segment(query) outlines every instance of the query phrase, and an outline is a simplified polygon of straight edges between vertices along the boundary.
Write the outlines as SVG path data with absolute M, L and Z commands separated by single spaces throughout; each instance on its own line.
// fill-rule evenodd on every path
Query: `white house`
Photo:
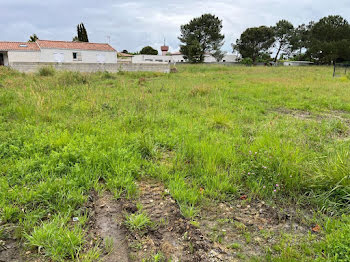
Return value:
M 162 52 L 162 55 L 136 55 L 132 57 L 132 63 L 179 63 L 188 62 L 180 52 L 170 53 L 164 54 L 166 53 Z M 223 63 L 234 63 L 238 61 L 238 59 L 237 55 L 231 54 L 226 54 L 220 62 Z M 205 54 L 204 57 L 204 63 L 217 63 L 217 60 L 210 54 Z M 164 47 L 163 45 L 162 48 Z
M 62 64 L 65 66 L 69 66 L 68 70 L 74 67 L 76 70 L 91 71 L 96 71 L 96 65 L 107 65 L 117 64 L 117 51 L 108 44 L 96 43 L 75 42 L 59 41 L 39 40 L 34 43 L 20 42 L 0 42 L 0 65 L 10 66 L 25 72 L 24 65 L 26 69 L 52 63 L 57 64 Z

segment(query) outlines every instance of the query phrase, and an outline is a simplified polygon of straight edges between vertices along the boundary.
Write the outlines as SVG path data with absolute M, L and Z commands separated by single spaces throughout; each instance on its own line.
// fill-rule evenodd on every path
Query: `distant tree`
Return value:
M 35 42 L 40 39 L 38 37 L 36 34 L 32 34 L 34 35 L 31 35 L 28 41 L 29 42 Z
M 217 60 L 215 61 L 219 62 L 225 57 L 226 53 L 219 49 L 216 50 L 210 54 Z
M 277 62 L 278 57 L 281 51 L 288 54 L 291 53 L 291 41 L 293 36 L 294 30 L 294 26 L 289 21 L 285 20 L 281 20 L 273 27 L 276 44 L 277 50 L 274 60 L 274 62 Z
M 312 58 L 316 59 L 320 63 L 327 63 L 327 64 L 341 60 L 350 60 L 350 26 L 347 20 L 342 17 L 337 15 L 338 16 L 330 16 L 322 18 L 321 20 L 314 24 L 310 32 L 310 39 L 308 48 L 308 52 L 310 53 Z
M 246 29 L 241 35 L 240 38 L 236 40 L 236 44 L 232 45 L 234 50 L 238 51 L 241 54 L 242 58 L 251 58 L 254 64 L 258 59 L 258 58 L 266 54 L 266 53 L 271 47 L 275 41 L 274 35 L 275 35 L 274 31 L 271 27 L 261 26 L 259 27 L 255 27 Z
M 158 55 L 158 51 L 151 47 L 151 46 L 147 46 L 143 48 L 142 49 L 140 52 L 140 54 L 151 55 Z
M 224 35 L 221 34 L 222 26 L 222 22 L 219 18 L 214 15 L 210 14 L 204 14 L 200 17 L 192 19 L 189 23 L 181 26 L 181 34 L 179 38 L 182 44 L 180 46 L 180 52 L 184 55 L 186 59 L 193 63 L 203 62 L 205 53 L 209 53 L 218 55 L 218 57 L 221 55 L 219 51 L 223 44 Z
M 85 27 L 83 23 L 77 25 L 77 37 L 76 35 L 73 39 L 74 42 L 89 42 L 88 37 L 88 35 Z
M 304 48 L 305 51 L 307 47 L 310 39 L 310 31 L 314 24 L 314 22 L 310 22 L 308 25 L 302 24 L 293 30 L 293 33 L 290 40 L 291 50 L 292 53 L 297 53 L 296 56 L 301 56 Z
M 129 52 L 127 50 L 123 50 L 122 53 L 128 54 Z

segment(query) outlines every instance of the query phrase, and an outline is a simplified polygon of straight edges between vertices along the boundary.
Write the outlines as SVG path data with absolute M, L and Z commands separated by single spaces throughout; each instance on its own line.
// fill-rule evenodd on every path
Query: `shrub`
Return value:
M 244 58 L 241 60 L 241 64 L 248 66 L 254 65 L 253 64 L 253 60 L 250 58 Z
M 38 72 L 39 76 L 53 76 L 55 73 L 55 69 L 53 67 L 47 66 L 49 67 L 41 67 Z
M 86 84 L 90 81 L 89 80 L 88 76 L 79 72 L 64 71 L 66 72 L 62 72 L 58 77 L 58 81 L 59 85 L 68 86 L 82 84 Z

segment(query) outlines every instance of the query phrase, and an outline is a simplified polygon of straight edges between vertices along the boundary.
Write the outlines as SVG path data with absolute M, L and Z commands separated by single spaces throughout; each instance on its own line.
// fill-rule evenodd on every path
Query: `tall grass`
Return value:
M 51 235 L 45 233 L 56 223 L 51 217 L 57 215 L 68 217 L 79 214 L 81 206 L 86 202 L 91 189 L 105 187 L 114 193 L 117 198 L 125 196 L 131 198 L 137 196 L 136 180 L 151 177 L 161 180 L 178 203 L 183 214 L 188 217 L 195 216 L 205 199 L 222 201 L 236 198 L 243 193 L 252 197 L 278 202 L 297 203 L 335 215 L 349 212 L 350 197 L 349 140 L 350 101 L 349 82 L 332 78 L 331 67 L 287 68 L 200 66 L 180 66 L 177 74 L 141 73 L 127 73 L 111 74 L 107 73 L 85 74 L 69 72 L 56 72 L 52 75 L 22 74 L 0 67 L 0 208 L 2 222 L 16 224 L 18 237 L 25 237 L 32 245 L 41 246 L 50 242 Z M 77 245 L 67 247 L 60 253 L 44 247 L 44 253 L 54 259 L 61 257 L 72 257 L 81 243 L 79 230 Z M 67 226 L 61 234 L 70 234 L 71 230 Z

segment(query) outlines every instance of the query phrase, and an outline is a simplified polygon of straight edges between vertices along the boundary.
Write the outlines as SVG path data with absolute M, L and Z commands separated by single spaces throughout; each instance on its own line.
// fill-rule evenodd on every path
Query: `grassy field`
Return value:
M 81 73 L 43 71 L 39 74 L 22 74 L 0 67 L 0 261 L 1 247 L 14 240 L 33 259 L 60 261 L 98 261 L 104 252 L 97 242 L 87 247 L 87 235 L 90 216 L 83 210 L 93 190 L 102 195 L 109 190 L 117 200 L 138 199 L 140 183 L 151 180 L 160 182 L 176 202 L 183 216 L 197 226 L 203 217 L 202 210 L 213 203 L 251 203 L 261 201 L 280 210 L 291 208 L 306 217 L 306 213 L 312 215 L 305 223 L 310 226 L 302 239 L 287 242 L 282 231 L 273 246 L 268 247 L 260 257 L 246 256 L 243 251 L 238 256 L 239 260 L 270 261 L 350 261 L 350 81 L 347 77 L 333 78 L 331 67 L 270 68 L 266 67 L 237 67 L 190 65 L 179 67 L 177 73 L 169 74 L 147 73 L 99 73 L 86 75 Z M 126 225 L 137 230 L 151 222 L 145 213 L 126 216 Z M 161 262 L 163 255 L 155 254 L 152 260 Z M 80 219 L 78 223 L 72 223 L 72 217 Z

